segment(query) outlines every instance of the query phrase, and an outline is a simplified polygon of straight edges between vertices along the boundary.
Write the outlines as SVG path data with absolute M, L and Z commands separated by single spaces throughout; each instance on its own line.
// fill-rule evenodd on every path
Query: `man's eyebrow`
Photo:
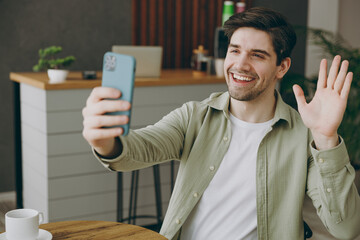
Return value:
M 230 42 L 229 47 L 239 48 L 240 46 L 236 44 L 231 43 Z
M 270 53 L 269 54 L 266 50 L 260 49 L 251 49 L 251 52 L 255 52 L 263 54 L 269 57 L 271 56 Z M 235 44 L 231 43 L 230 42 L 229 47 L 237 48 L 241 48 L 240 45 Z
M 254 52 L 261 53 L 269 57 L 271 56 L 267 51 L 260 49 L 253 49 L 250 51 Z

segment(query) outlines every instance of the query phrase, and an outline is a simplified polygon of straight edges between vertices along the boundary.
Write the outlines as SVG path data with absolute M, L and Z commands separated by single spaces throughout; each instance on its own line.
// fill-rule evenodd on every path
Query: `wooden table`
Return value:
M 114 222 L 100 221 L 65 221 L 63 222 L 56 222 L 44 224 L 40 225 L 40 228 L 51 232 L 53 236 L 53 240 L 69 239 L 78 240 L 94 240 L 98 239 L 100 240 L 123 239 L 130 240 L 134 239 L 139 240 L 166 240 L 165 237 L 153 231 L 138 226 Z

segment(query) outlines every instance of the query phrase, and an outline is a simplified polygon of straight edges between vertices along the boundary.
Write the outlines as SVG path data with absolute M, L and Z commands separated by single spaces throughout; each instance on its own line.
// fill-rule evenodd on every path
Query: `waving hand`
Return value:
M 326 59 L 321 60 L 316 92 L 311 102 L 307 103 L 304 96 L 304 93 L 300 86 L 294 84 L 293 89 L 297 102 L 299 112 L 304 123 L 311 131 L 315 142 L 316 148 L 320 150 L 332 148 L 338 144 L 338 136 L 337 131 L 343 117 L 346 107 L 350 87 L 353 77 L 353 73 L 348 72 L 349 61 L 345 60 L 341 62 L 341 56 L 335 56 L 332 63 L 329 73 L 327 75 L 327 63 Z

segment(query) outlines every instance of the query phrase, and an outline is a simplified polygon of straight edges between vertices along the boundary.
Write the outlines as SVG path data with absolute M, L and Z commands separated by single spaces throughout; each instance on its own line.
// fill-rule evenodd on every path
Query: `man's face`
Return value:
M 224 67 L 225 76 L 230 96 L 235 99 L 241 101 L 250 101 L 255 99 L 263 93 L 267 91 L 274 91 L 277 80 L 283 76 L 283 74 L 278 75 L 282 65 L 276 66 L 277 57 L 270 37 L 266 32 L 252 28 L 247 27 L 243 27 L 236 30 L 232 35 L 225 60 Z

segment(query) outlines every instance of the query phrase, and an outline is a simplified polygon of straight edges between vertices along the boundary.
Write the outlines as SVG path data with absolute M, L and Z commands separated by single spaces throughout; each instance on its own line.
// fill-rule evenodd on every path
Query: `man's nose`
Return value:
M 238 55 L 236 59 L 235 60 L 234 66 L 235 64 L 236 69 L 244 71 L 249 71 L 251 69 L 251 65 L 248 57 L 246 54 L 242 54 Z

